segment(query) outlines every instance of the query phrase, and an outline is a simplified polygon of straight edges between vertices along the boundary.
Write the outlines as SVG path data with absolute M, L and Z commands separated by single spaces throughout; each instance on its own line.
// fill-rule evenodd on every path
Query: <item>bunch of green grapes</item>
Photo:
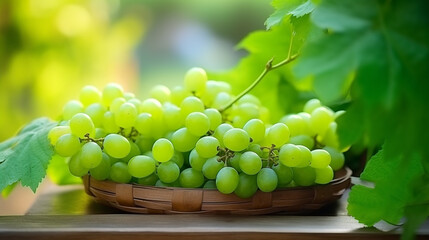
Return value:
M 80 91 L 79 100 L 71 100 L 64 106 L 61 124 L 51 130 L 48 136 L 58 155 L 69 158 L 68 163 L 69 169 L 72 174 L 79 177 L 89 174 L 97 180 L 109 180 L 120 183 L 130 183 L 154 186 L 194 188 L 214 188 L 225 194 L 235 193 L 238 197 L 249 198 L 259 190 L 269 193 L 279 188 L 329 183 L 333 179 L 334 171 L 344 167 L 344 149 L 339 149 L 335 119 L 343 112 L 334 112 L 316 99 L 309 100 L 301 113 L 286 115 L 277 123 L 269 124 L 269 110 L 263 106 L 257 97 L 247 94 L 239 99 L 232 95 L 230 85 L 225 82 L 208 80 L 205 70 L 198 68 L 191 68 L 184 77 L 184 85 L 170 89 L 159 84 L 150 91 L 151 98 L 140 100 L 133 93 L 124 92 L 121 86 L 113 83 L 109 84 L 101 91 L 92 86 L 86 86 Z

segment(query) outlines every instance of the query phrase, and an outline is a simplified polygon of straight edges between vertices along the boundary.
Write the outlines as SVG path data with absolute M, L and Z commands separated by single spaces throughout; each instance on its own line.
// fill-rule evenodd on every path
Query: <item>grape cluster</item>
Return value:
M 159 186 L 193 188 L 215 188 L 225 194 L 235 193 L 239 197 L 246 198 L 251 197 L 258 189 L 265 192 L 271 192 L 278 188 L 329 183 L 333 179 L 334 171 L 344 167 L 344 149 L 339 149 L 335 120 L 343 111 L 334 112 L 316 99 L 309 100 L 301 113 L 286 115 L 277 123 L 269 125 L 269 110 L 263 106 L 257 97 L 247 94 L 238 99 L 232 95 L 230 85 L 225 82 L 208 80 L 205 70 L 199 68 L 192 68 L 185 74 L 184 85 L 170 89 L 159 84 L 150 91 L 151 98 L 141 101 L 132 94 L 124 91 L 120 85 L 112 83 L 105 86 L 102 92 L 92 86 L 87 86 L 82 89 L 78 100 L 71 100 L 64 106 L 61 124 L 50 131 L 48 136 L 58 155 L 69 158 L 68 163 L 69 169 L 72 174 L 79 177 L 89 174 L 97 180 L 111 180 L 115 182 Z

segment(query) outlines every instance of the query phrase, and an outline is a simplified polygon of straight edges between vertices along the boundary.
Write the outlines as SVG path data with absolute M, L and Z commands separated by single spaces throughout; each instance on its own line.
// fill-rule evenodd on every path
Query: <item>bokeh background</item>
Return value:
M 0 0 L 0 142 L 14 135 L 20 127 L 37 117 L 47 116 L 55 120 L 61 113 L 62 106 L 69 100 L 77 98 L 80 88 L 89 84 L 102 88 L 107 82 L 118 82 L 128 91 L 134 92 L 142 99 L 148 96 L 148 89 L 157 84 L 163 84 L 170 87 L 181 83 L 184 74 L 188 68 L 196 66 L 203 67 L 210 71 L 224 71 L 233 67 L 246 52 L 235 50 L 235 45 L 250 31 L 264 28 L 263 22 L 272 11 L 269 0 L 257 1 L 237 0 L 233 1 L 225 0 L 210 1 L 148 0 L 144 1 L 128 0 L 21 0 L 14 1 Z

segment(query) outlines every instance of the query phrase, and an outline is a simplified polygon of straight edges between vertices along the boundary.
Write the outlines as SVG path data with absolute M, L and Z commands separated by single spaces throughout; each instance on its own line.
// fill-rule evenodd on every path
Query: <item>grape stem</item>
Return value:
M 85 138 L 79 138 L 79 139 L 81 143 L 84 142 L 92 142 L 90 141 L 97 143 L 101 148 L 102 150 L 103 148 L 103 144 L 104 138 L 95 139 L 90 137 L 88 132 L 86 135 L 85 133 Z

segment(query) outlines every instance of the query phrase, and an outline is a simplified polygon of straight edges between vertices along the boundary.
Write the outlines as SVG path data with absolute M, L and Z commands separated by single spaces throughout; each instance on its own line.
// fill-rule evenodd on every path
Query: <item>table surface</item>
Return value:
M 138 238 L 151 239 L 191 239 L 195 238 L 212 239 L 259 239 L 263 238 L 274 239 L 364 239 L 399 239 L 402 229 L 380 224 L 378 228 L 370 227 L 365 227 L 347 214 L 346 209 L 347 192 L 340 200 L 315 212 L 298 215 L 288 215 L 283 213 L 260 216 L 240 216 L 218 215 L 185 214 L 171 215 L 129 214 L 107 206 L 97 203 L 85 193 L 82 186 L 69 186 L 65 187 L 53 187 L 39 196 L 25 216 L 0 216 L 0 239 L 18 239 L 22 238 L 39 239 L 53 238 L 70 239 L 93 239 L 94 237 L 106 239 L 134 239 Z M 429 239 L 429 221 L 426 221 L 418 231 L 417 239 Z

